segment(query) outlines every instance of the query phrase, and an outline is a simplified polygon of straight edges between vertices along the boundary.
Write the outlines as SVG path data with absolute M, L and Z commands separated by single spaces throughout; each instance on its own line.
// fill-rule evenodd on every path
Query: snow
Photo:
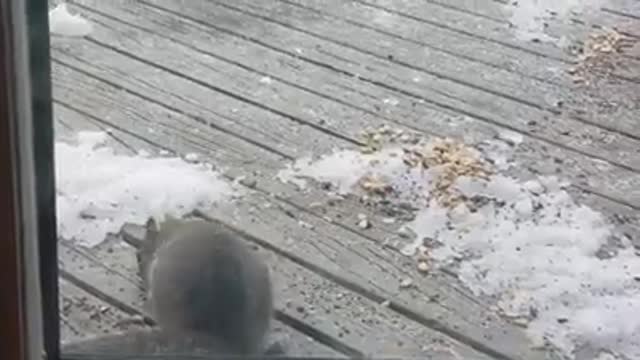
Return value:
M 527 41 L 535 39 L 542 41 L 556 43 L 561 39 L 556 39 L 545 32 L 547 22 L 552 19 L 563 21 L 569 20 L 571 16 L 587 12 L 600 10 L 598 9 L 608 1 L 603 0 L 530 0 L 528 1 L 522 1 L 505 3 L 505 8 L 510 14 L 510 22 L 516 26 L 516 36 L 522 40 Z
M 91 33 L 93 29 L 92 23 L 78 15 L 69 14 L 66 3 L 61 3 L 49 12 L 49 20 L 50 32 L 57 35 L 73 37 L 82 37 Z
M 640 260 L 626 238 L 620 238 L 623 246 L 612 259 L 602 259 L 596 254 L 617 233 L 599 212 L 575 202 L 566 190 L 568 183 L 554 177 L 544 177 L 523 181 L 497 173 L 485 180 L 463 176 L 458 178 L 453 185 L 456 191 L 479 201 L 446 208 L 432 197 L 434 180 L 440 171 L 438 167 L 419 170 L 407 167 L 401 160 L 399 147 L 390 146 L 372 154 L 363 154 L 355 150 L 337 150 L 314 160 L 310 157 L 298 160 L 279 173 L 280 180 L 294 183 L 304 188 L 310 179 L 330 183 L 343 195 L 363 195 L 358 179 L 373 174 L 381 176 L 399 192 L 393 201 L 409 201 L 419 209 L 413 221 L 398 225 L 405 234 L 408 227 L 415 236 L 415 240 L 404 245 L 400 252 L 411 257 L 424 245 L 423 239 L 435 239 L 439 245 L 429 249 L 428 256 L 435 266 L 446 266 L 456 271 L 461 281 L 475 294 L 493 299 L 498 310 L 506 316 L 526 323 L 528 334 L 536 346 L 550 344 L 569 357 L 582 344 L 632 358 L 640 358 L 640 264 Z M 501 158 L 498 169 L 505 169 L 514 164 L 507 153 L 522 140 L 518 137 L 508 136 L 508 140 L 495 139 L 482 144 L 485 151 L 475 154 Z M 602 353 L 600 359 L 609 358 L 610 353 Z
M 107 134 L 103 132 L 79 132 L 74 142 L 55 142 L 57 208 L 58 230 L 61 237 L 68 239 L 73 239 L 82 245 L 93 246 L 103 241 L 107 233 L 117 233 L 125 222 L 144 223 L 150 215 L 162 219 L 165 215 L 182 216 L 196 209 L 210 208 L 219 202 L 231 200 L 240 193 L 237 189 L 225 181 L 206 164 L 192 164 L 180 158 L 174 157 L 161 157 L 155 158 L 144 152 L 134 155 L 124 155 L 105 145 Z
M 401 154 L 401 149 L 390 149 L 381 154 L 362 155 L 359 151 L 352 150 L 348 150 L 337 152 L 329 156 L 324 156 L 316 161 L 309 157 L 301 158 L 284 170 L 279 172 L 278 177 L 282 182 L 291 182 L 296 184 L 303 189 L 306 185 L 305 178 L 313 179 L 318 181 L 335 183 L 338 194 L 347 194 L 366 173 L 370 172 L 379 173 L 391 173 L 404 170 L 404 166 L 400 157 L 393 156 Z M 386 158 L 387 160 L 381 169 L 371 167 L 369 163 L 380 157 Z
M 189 153 L 185 155 L 185 160 L 189 161 L 190 162 L 197 162 L 199 158 L 199 155 L 195 153 Z

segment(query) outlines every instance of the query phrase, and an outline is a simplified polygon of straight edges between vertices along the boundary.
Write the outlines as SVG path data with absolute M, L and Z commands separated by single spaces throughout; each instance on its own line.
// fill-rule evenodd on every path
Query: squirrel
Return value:
M 273 291 L 268 267 L 239 235 L 228 229 L 224 224 L 201 220 L 182 220 L 169 217 L 158 226 L 152 217 L 146 223 L 146 234 L 137 253 L 139 271 L 148 296 L 147 307 L 161 330 L 180 338 L 189 335 L 212 338 L 211 346 L 227 355 L 280 355 L 285 353 L 280 343 L 276 343 L 267 348 L 266 341 L 273 315 Z

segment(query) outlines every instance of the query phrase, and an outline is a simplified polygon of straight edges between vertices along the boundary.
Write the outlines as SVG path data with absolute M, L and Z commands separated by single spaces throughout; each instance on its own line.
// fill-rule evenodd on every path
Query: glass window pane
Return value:
M 628 314 L 640 309 L 637 209 L 640 205 L 637 116 L 638 93 L 637 7 L 622 1 L 556 1 L 520 2 L 457 0 L 306 0 L 110 0 L 79 0 L 49 3 L 49 21 L 55 140 L 60 326 L 63 353 L 133 354 L 267 355 L 343 357 L 364 355 L 488 359 L 546 358 L 637 358 L 640 323 Z

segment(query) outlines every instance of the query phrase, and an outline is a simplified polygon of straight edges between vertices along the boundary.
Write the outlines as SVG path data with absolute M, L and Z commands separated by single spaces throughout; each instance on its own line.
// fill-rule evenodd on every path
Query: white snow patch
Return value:
M 278 177 L 281 181 L 293 183 L 303 189 L 307 186 L 307 179 L 331 183 L 338 194 L 343 195 L 353 192 L 360 180 L 365 176 L 379 177 L 386 178 L 398 191 L 400 197 L 406 195 L 412 197 L 413 201 L 426 201 L 421 196 L 418 200 L 415 195 L 423 193 L 426 185 L 432 182 L 436 172 L 426 172 L 416 168 L 409 170 L 402 160 L 403 151 L 401 147 L 394 147 L 372 154 L 364 154 L 355 150 L 338 151 L 320 158 L 314 161 L 310 156 L 297 160 L 294 164 L 279 172 Z
M 543 194 L 535 195 L 527 190 L 527 186 L 513 179 L 497 177 L 482 186 L 484 191 L 462 191 L 470 195 L 482 193 L 505 202 L 502 206 L 492 203 L 472 213 L 463 204 L 450 213 L 448 224 L 436 223 L 431 217 L 419 218 L 410 225 L 420 239 L 424 234 L 419 227 L 424 222 L 434 225 L 430 230 L 444 246 L 432 250 L 431 256 L 443 264 L 463 258 L 459 270 L 460 279 L 475 293 L 493 296 L 499 299 L 499 305 L 505 314 L 515 317 L 528 317 L 533 309 L 539 314 L 529 325 L 529 333 L 537 344 L 546 339 L 570 354 L 576 345 L 587 342 L 593 346 L 611 349 L 634 358 L 639 355 L 640 343 L 636 340 L 640 334 L 640 319 L 628 316 L 640 310 L 640 288 L 634 278 L 640 271 L 640 260 L 629 245 L 613 259 L 601 260 L 595 255 L 613 233 L 613 229 L 605 222 L 602 215 L 587 207 L 576 204 L 565 191 L 559 188 L 547 188 Z
M 349 193 L 356 184 L 363 176 L 369 172 L 378 170 L 371 166 L 370 162 L 382 156 L 377 154 L 373 155 L 363 155 L 359 151 L 349 150 L 336 152 L 328 156 L 324 156 L 315 161 L 310 157 L 305 157 L 298 160 L 286 169 L 279 172 L 278 176 L 281 181 L 294 183 L 303 188 L 306 186 L 306 179 L 312 179 L 323 182 L 330 182 L 338 189 L 338 193 L 343 194 Z M 404 169 L 404 166 L 400 157 L 392 157 L 391 154 L 398 154 L 398 149 L 385 151 L 384 158 L 390 159 L 385 164 L 385 172 L 393 172 L 394 168 Z
M 622 360 L 622 359 L 614 354 L 609 353 L 605 352 L 601 352 L 592 360 Z
M 49 18 L 50 32 L 57 35 L 73 37 L 82 37 L 92 33 L 93 27 L 90 22 L 79 15 L 73 15 L 68 11 L 66 3 L 61 3 L 49 12 Z
M 195 153 L 187 153 L 184 158 L 189 162 L 197 162 L 199 159 L 199 155 Z
M 505 5 L 506 9 L 510 12 L 510 22 L 516 26 L 516 36 L 522 40 L 527 41 L 536 39 L 540 41 L 555 43 L 560 47 L 566 39 L 553 38 L 545 32 L 546 27 L 545 23 L 553 18 L 563 21 L 567 19 L 573 14 L 578 14 L 586 11 L 599 9 L 607 0 L 528 0 L 526 1 L 518 1 L 514 6 L 511 2 Z
M 166 157 L 154 158 L 147 154 L 130 156 L 116 153 L 114 149 L 104 146 L 108 134 L 101 132 L 78 132 L 76 143 L 55 142 L 58 232 L 62 237 L 75 240 L 84 245 L 93 246 L 103 241 L 107 233 L 116 233 L 125 222 L 143 223 L 150 215 L 162 219 L 165 215 L 182 216 L 196 209 L 206 209 L 218 202 L 232 199 L 239 192 L 222 179 L 205 164 L 190 164 L 177 157 Z
M 413 255 L 425 238 L 432 238 L 443 244 L 430 250 L 430 255 L 437 266 L 454 266 L 464 284 L 476 294 L 490 296 L 504 315 L 528 319 L 528 333 L 535 344 L 551 343 L 569 357 L 578 345 L 587 344 L 633 358 L 640 358 L 640 285 L 640 260 L 626 239 L 622 241 L 624 246 L 614 258 L 603 260 L 595 255 L 615 232 L 601 214 L 588 207 L 575 203 L 565 189 L 568 184 L 553 177 L 542 177 L 524 182 L 501 175 L 494 175 L 488 181 L 461 177 L 455 183 L 454 187 L 475 201 L 476 206 L 462 204 L 452 209 L 441 207 L 435 200 L 427 201 L 425 194 L 429 193 L 438 169 L 418 170 L 406 167 L 400 157 L 401 149 L 389 148 L 373 154 L 365 154 L 351 150 L 338 151 L 315 160 L 308 158 L 299 160 L 279 174 L 281 180 L 305 184 L 309 178 L 324 182 L 330 182 L 343 194 L 360 192 L 358 181 L 362 176 L 374 174 L 384 177 L 400 193 L 399 200 L 412 202 L 419 210 L 414 220 L 403 226 L 417 235 L 415 241 L 400 250 L 407 255 Z M 492 150 L 495 156 L 498 149 L 494 146 Z
M 383 101 L 383 103 L 391 106 L 395 106 L 399 104 L 399 100 L 394 98 L 385 98 Z

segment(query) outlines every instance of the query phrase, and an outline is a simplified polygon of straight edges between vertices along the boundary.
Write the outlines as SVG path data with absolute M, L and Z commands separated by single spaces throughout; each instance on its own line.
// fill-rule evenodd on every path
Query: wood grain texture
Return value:
M 61 341 L 63 348 L 67 345 L 91 338 L 103 336 L 114 332 L 129 331 L 133 331 L 142 326 L 135 326 L 135 324 L 127 324 L 122 320 L 127 320 L 131 315 L 81 289 L 63 278 L 61 278 L 58 283 L 60 291 L 60 305 L 61 327 L 62 332 Z
M 509 81 L 508 76 L 500 76 L 502 83 L 498 82 L 497 87 L 491 88 L 497 82 L 491 77 L 496 71 L 488 73 L 477 66 L 466 66 L 457 61 L 454 69 L 429 74 L 417 62 L 425 63 L 427 56 L 418 51 L 405 53 L 404 62 L 398 63 L 397 58 L 415 46 L 396 39 L 392 42 L 379 34 L 357 36 L 358 30 L 345 24 L 335 25 L 327 24 L 327 28 L 348 28 L 343 32 L 350 34 L 356 33 L 354 37 L 330 36 L 331 32 L 317 30 L 313 32 L 305 30 L 315 23 L 324 24 L 330 20 L 321 20 L 312 13 L 290 6 L 238 1 L 233 7 L 226 5 L 232 12 L 226 16 L 247 17 L 246 23 L 252 21 L 264 21 L 269 27 L 266 33 L 270 35 L 275 27 L 283 34 L 274 36 L 291 42 L 292 38 L 300 38 L 300 49 L 308 55 L 311 47 L 322 47 L 334 53 L 341 53 L 354 60 L 373 68 L 373 72 L 359 71 L 360 76 L 406 91 L 413 95 L 451 107 L 459 113 L 531 136 L 563 149 L 566 153 L 577 152 L 636 172 L 640 167 L 624 160 L 636 161 L 636 150 L 639 143 L 637 137 L 612 131 L 598 119 L 586 119 L 564 114 L 562 107 L 569 92 L 555 91 L 545 86 L 535 85 L 528 86 L 526 81 Z M 209 6 L 201 8 L 199 13 L 220 16 L 220 10 Z M 472 82 L 475 72 L 483 74 L 483 82 Z M 521 97 L 508 95 L 517 91 L 517 86 L 526 90 Z M 447 68 L 446 63 L 434 62 L 439 69 Z M 615 144 L 606 140 L 609 136 L 617 138 Z M 414 81 L 416 76 L 424 79 L 419 84 Z M 207 21 L 216 24 L 215 17 Z M 381 49 L 387 43 L 388 50 Z M 430 92 L 442 94 L 437 97 Z M 153 0 L 163 5 L 162 0 Z M 505 88 L 506 81 L 511 84 Z M 544 67 L 544 61 L 538 65 Z
M 179 155 L 195 151 L 224 170 L 231 179 L 242 175 L 255 191 L 243 203 L 212 210 L 206 214 L 243 230 L 277 259 L 286 258 L 280 271 L 288 288 L 281 290 L 299 303 L 325 304 L 339 287 L 354 295 L 366 312 L 350 314 L 332 310 L 324 319 L 289 309 L 289 315 L 339 339 L 340 329 L 326 323 L 344 317 L 352 334 L 343 342 L 362 351 L 420 352 L 418 337 L 437 339 L 436 330 L 493 356 L 512 359 L 552 356 L 531 350 L 522 331 L 493 315 L 486 300 L 473 297 L 449 275 L 440 273 L 418 278 L 412 261 L 399 254 L 393 227 L 384 225 L 379 215 L 350 198 L 330 206 L 319 188 L 303 193 L 272 178 L 285 163 L 299 156 L 358 145 L 358 131 L 387 123 L 428 134 L 459 137 L 472 144 L 488 139 L 508 129 L 523 134 L 524 142 L 513 151 L 518 164 L 510 173 L 525 179 L 537 174 L 555 174 L 573 181 L 572 195 L 610 216 L 624 215 L 623 223 L 631 237 L 638 237 L 638 221 L 633 209 L 640 207 L 638 140 L 624 121 L 627 111 L 596 124 L 553 107 L 564 100 L 580 107 L 585 99 L 607 98 L 611 93 L 566 95 L 568 77 L 547 78 L 550 68 L 570 65 L 564 54 L 544 44 L 522 44 L 510 37 L 497 14 L 477 14 L 468 0 L 439 4 L 437 0 L 419 2 L 434 12 L 425 15 L 414 2 L 358 1 L 359 5 L 324 7 L 318 1 L 228 2 L 133 1 L 125 0 L 106 2 L 83 0 L 75 7 L 96 25 L 88 39 L 55 39 L 53 43 L 56 109 L 62 129 L 86 120 L 99 128 L 108 128 L 126 152 L 145 147 L 155 154 L 160 148 Z M 361 338 L 368 332 L 391 331 L 394 321 L 406 324 L 408 343 L 390 350 L 382 340 Z M 376 303 L 392 300 L 381 324 L 356 325 L 354 317 L 374 313 Z M 96 249 L 97 261 L 118 272 L 123 279 L 131 270 L 103 251 Z M 356 214 L 365 212 L 376 226 L 366 231 L 356 227 Z M 388 6 L 414 6 L 415 16 L 406 18 L 400 8 L 389 12 Z M 400 289 L 397 284 L 410 277 L 416 288 Z M 472 350 L 454 341 L 462 352 Z M 364 26 L 368 16 L 379 19 Z M 416 19 L 422 15 L 442 18 Z M 587 30 L 575 28 L 576 35 Z
M 453 359 L 462 354 L 482 359 L 487 357 L 467 347 L 424 327 L 418 323 L 407 320 L 393 312 L 365 298 L 284 259 L 276 259 L 274 253 L 267 253 L 269 262 L 272 266 L 275 274 L 279 303 L 285 315 L 320 331 L 334 341 L 342 342 L 355 355 L 367 352 L 379 354 L 417 356 L 428 353 L 438 359 Z M 109 309 L 117 309 L 130 315 L 143 314 L 143 294 L 140 281 L 136 272 L 135 255 L 132 247 L 124 243 L 118 238 L 110 237 L 107 241 L 90 249 L 85 249 L 65 240 L 60 241 L 61 268 L 65 276 L 72 276 L 101 294 L 102 298 L 96 302 L 107 303 Z M 92 351 L 113 353 L 116 346 L 122 346 L 133 351 L 148 350 L 154 341 L 143 335 L 129 339 L 125 336 L 113 335 L 114 328 L 100 318 L 93 325 L 95 329 L 109 329 L 110 336 L 84 339 L 72 337 L 74 341 L 65 347 L 65 352 L 80 352 Z M 286 338 L 293 348 L 291 355 L 304 356 L 341 356 L 318 344 L 313 345 L 311 340 L 281 323 L 276 330 L 277 336 Z M 65 332 L 83 331 L 90 335 L 98 331 L 88 329 L 80 313 L 75 315 L 63 314 Z M 251 217 L 240 216 L 248 222 L 241 224 L 243 228 L 251 227 L 254 221 Z M 77 130 L 91 128 L 76 121 Z M 85 318 L 91 318 L 91 314 L 84 314 Z M 102 309 L 99 305 L 91 309 Z M 62 300 L 66 305 L 70 301 Z
M 446 18 L 457 18 L 447 22 L 461 25 L 478 33 L 498 25 L 480 24 L 476 28 L 468 24 L 468 16 L 450 8 L 414 2 L 388 2 L 388 7 L 374 7 L 359 3 L 355 3 L 290 0 L 280 0 L 283 13 L 289 13 L 298 6 L 297 13 L 329 14 L 333 19 L 300 23 L 297 27 L 335 39 L 343 39 L 339 36 L 334 37 L 322 27 L 331 20 L 338 26 L 326 26 L 338 33 L 348 26 L 342 23 L 354 24 L 347 31 L 358 41 L 347 41 L 369 50 L 375 50 L 379 53 L 392 55 L 396 62 L 440 76 L 450 76 L 454 80 L 483 89 L 497 95 L 538 108 L 572 114 L 566 122 L 567 126 L 583 122 L 612 131 L 630 135 L 637 139 L 640 133 L 637 127 L 633 126 L 635 116 L 633 112 L 618 104 L 616 114 L 591 111 L 599 109 L 596 104 L 619 98 L 615 92 L 586 93 L 580 90 L 569 71 L 577 60 L 577 56 L 571 56 L 567 63 L 550 58 L 542 58 L 501 45 L 461 38 L 455 34 L 441 34 L 426 23 L 416 20 L 414 16 L 433 16 L 444 10 L 451 14 Z M 588 38 L 596 29 L 573 22 L 569 25 L 559 19 L 549 18 L 545 33 L 557 39 L 555 43 L 550 43 L 546 46 L 553 49 L 559 48 L 569 55 L 568 47 Z M 622 87 L 626 85 L 638 86 L 640 63 L 623 55 L 613 55 L 620 64 L 613 69 L 612 79 Z M 411 17 L 388 11 L 402 5 L 415 7 L 406 10 Z M 375 46 L 368 46 L 360 39 L 375 39 Z M 504 23 L 500 30 L 506 33 L 512 30 Z M 296 21 L 290 17 L 287 22 L 291 24 Z M 318 24 L 310 27 L 305 24 Z
M 526 87 L 530 97 L 539 94 L 545 99 L 563 103 L 561 111 L 572 115 L 575 120 L 581 121 L 613 131 L 632 136 L 637 140 L 640 133 L 635 125 L 635 112 L 620 102 L 620 93 L 624 93 L 628 86 L 637 87 L 639 78 L 637 72 L 640 67 L 640 63 L 624 55 L 615 56 L 620 64 L 613 69 L 612 79 L 616 86 L 608 91 L 586 92 L 574 83 L 568 71 L 579 58 L 570 55 L 565 62 L 559 62 L 554 59 L 535 57 L 530 54 L 515 54 L 503 51 L 510 48 L 500 45 L 494 50 L 489 44 L 480 42 L 456 41 L 447 41 L 447 47 L 456 48 L 472 48 L 469 44 L 486 49 L 485 51 L 473 49 L 474 53 L 481 54 L 481 59 L 489 59 L 496 56 L 502 56 L 503 61 L 516 68 L 527 67 L 522 70 L 525 74 L 534 75 L 543 70 L 548 73 L 541 78 L 555 81 L 556 86 L 548 85 L 536 88 L 533 83 Z M 603 26 L 633 32 L 636 27 L 621 19 L 593 5 L 594 9 L 587 6 L 584 13 L 574 15 L 568 14 L 564 17 L 550 17 L 544 20 L 546 26 L 543 32 L 557 41 L 546 43 L 546 47 L 563 51 L 568 57 L 570 45 L 574 47 L 587 40 L 591 34 L 602 31 Z M 476 15 L 469 17 L 470 14 L 481 14 L 504 20 L 499 27 L 503 33 L 508 34 L 515 31 L 514 27 L 520 24 L 508 24 L 509 16 L 512 6 L 490 1 L 465 1 L 454 1 L 443 9 L 456 18 L 454 23 L 466 29 L 475 31 L 480 34 L 485 34 L 487 29 L 496 28 L 496 23 L 492 26 L 488 23 L 478 26 L 473 25 L 479 21 Z M 404 23 L 419 18 L 430 18 L 442 11 L 443 5 L 439 4 L 424 5 L 418 2 L 377 1 L 367 3 L 377 3 L 376 10 L 401 17 Z M 414 36 L 420 33 L 418 24 L 402 32 L 402 26 L 393 26 L 393 32 Z M 522 46 L 526 48 L 541 46 L 531 41 L 522 41 Z M 609 103 L 605 112 L 598 104 Z M 423 34 L 419 39 L 430 38 L 431 34 Z M 493 50 L 487 55 L 486 50 Z M 626 8 L 630 6 L 627 1 Z
M 347 285 L 358 289 L 365 285 L 365 293 L 379 302 L 389 298 L 398 298 L 398 306 L 410 309 L 416 316 L 418 321 L 452 332 L 459 331 L 467 336 L 469 331 L 477 331 L 483 342 L 484 334 L 491 332 L 502 338 L 506 335 L 510 340 L 501 342 L 510 346 L 515 343 L 514 334 L 503 334 L 503 327 L 508 326 L 489 314 L 478 316 L 489 311 L 485 307 L 464 296 L 459 289 L 450 289 L 451 279 L 441 279 L 435 283 L 427 279 L 415 279 L 418 288 L 398 292 L 399 288 L 389 288 L 389 284 L 398 284 L 414 271 L 410 260 L 406 259 L 398 253 L 390 252 L 368 238 L 362 236 L 336 225 L 327 226 L 325 219 L 306 213 L 292 219 L 291 214 L 300 210 L 282 200 L 273 205 L 269 205 L 273 200 L 273 196 L 263 192 L 259 197 L 235 209 L 221 209 L 211 215 L 233 223 L 237 217 L 251 222 L 251 234 L 265 239 L 266 243 L 277 249 L 288 249 L 286 253 L 300 260 L 307 260 L 316 269 L 333 274 L 339 274 L 337 278 Z M 251 174 L 251 166 L 243 165 L 233 170 L 240 174 Z M 209 139 L 228 138 L 210 131 L 206 135 Z M 473 309 L 477 309 L 464 314 L 459 321 L 460 314 L 454 309 Z M 483 322 L 482 329 L 473 330 L 473 322 Z M 126 108 L 126 97 L 119 99 L 120 108 Z M 302 222 L 314 225 L 312 230 L 300 226 Z M 433 302 L 431 298 L 440 298 L 446 306 Z M 268 183 L 264 177 L 260 177 L 259 187 Z M 263 157 L 261 167 L 269 163 L 268 158 Z M 190 152 L 194 149 L 186 147 L 180 153 Z M 486 323 L 487 317 L 497 323 Z M 230 168 L 231 160 L 224 163 Z M 257 209 L 261 209 L 259 214 L 255 215 Z M 95 276 L 85 273 L 91 278 Z M 119 119 L 111 116 L 114 121 Z
M 620 134 L 581 124 L 573 124 L 564 117 L 545 117 L 536 121 L 527 115 L 519 116 L 510 115 L 502 120 L 493 119 L 486 110 L 468 107 L 465 97 L 452 98 L 449 87 L 435 88 L 424 95 L 426 84 L 415 84 L 402 68 L 390 67 L 381 60 L 367 58 L 355 63 L 351 62 L 363 57 L 351 52 L 346 53 L 340 49 L 327 53 L 332 44 L 325 42 L 317 45 L 313 40 L 284 28 L 270 25 L 261 20 L 209 4 L 202 6 L 195 3 L 184 9 L 193 17 L 197 16 L 206 24 L 214 24 L 218 27 L 235 20 L 234 31 L 241 31 L 243 36 L 270 42 L 269 46 L 289 50 L 288 63 L 296 67 L 305 62 L 294 50 L 298 49 L 326 67 L 343 70 L 357 75 L 359 80 L 366 74 L 376 77 L 384 76 L 383 85 L 391 81 L 396 88 L 377 102 L 370 97 L 365 101 L 349 101 L 361 107 L 369 106 L 370 110 L 392 120 L 424 131 L 469 138 L 487 137 L 507 129 L 518 131 L 525 137 L 525 144 L 519 150 L 517 156 L 529 167 L 535 167 L 552 159 L 563 158 L 564 165 L 539 166 L 541 172 L 558 174 L 568 178 L 581 189 L 603 195 L 624 205 L 637 206 L 639 176 L 635 171 L 637 142 Z M 205 78 L 208 85 L 231 82 L 229 78 L 252 71 L 194 52 L 190 52 L 187 47 L 161 40 L 160 29 L 173 24 L 172 33 L 184 32 L 183 40 L 200 45 L 210 53 L 224 47 L 224 42 L 235 47 L 245 43 L 240 35 L 228 37 L 218 29 L 208 29 L 202 36 L 202 42 L 196 42 L 198 33 L 193 31 L 201 26 L 186 28 L 189 22 L 181 22 L 179 14 L 165 14 L 166 22 L 161 22 L 155 30 L 147 32 L 129 28 L 128 34 L 140 34 L 136 41 L 118 34 L 127 24 L 97 16 L 93 19 L 110 27 L 92 34 L 105 44 L 115 37 L 115 44 L 129 56 L 138 56 L 159 66 L 179 69 L 177 76 L 193 80 Z M 381 123 L 380 115 L 376 117 L 345 113 L 328 113 L 328 107 L 319 105 L 330 102 L 319 99 L 306 103 L 301 99 L 308 91 L 279 95 L 287 87 L 274 80 L 270 86 L 258 82 L 265 76 L 253 72 L 253 81 L 245 82 L 245 101 L 258 101 L 286 114 L 295 114 L 297 120 L 342 136 L 359 131 L 362 127 Z M 334 73 L 321 78 L 315 76 L 308 88 L 316 92 L 326 86 L 326 79 L 344 79 L 344 73 Z M 272 51 L 263 52 L 261 57 L 248 56 L 244 58 L 261 59 L 261 67 L 268 66 L 269 75 L 281 67 L 282 62 L 268 62 Z M 218 68 L 225 69 L 226 79 L 215 78 L 220 74 L 202 69 L 202 56 Z M 369 92 L 372 86 L 351 80 L 346 89 Z M 291 77 L 288 81 L 300 83 L 317 72 L 313 69 Z M 126 11 L 135 11 L 135 4 L 130 4 L 117 13 L 117 19 L 126 19 Z M 147 7 L 145 11 L 129 14 L 129 18 L 141 19 L 154 11 Z M 105 66 L 123 66 L 87 52 L 86 56 L 101 58 Z M 161 51 L 176 54 L 175 60 L 157 55 Z M 398 100 L 399 106 L 384 105 L 385 99 Z M 192 62 L 176 55 L 190 53 L 194 56 Z M 412 116 L 403 116 L 402 106 L 413 110 Z M 139 41 L 144 41 L 155 46 L 139 47 Z M 258 88 L 271 92 L 255 91 L 254 81 L 259 83 Z M 168 1 L 164 6 L 169 8 L 179 6 Z M 223 56 L 236 52 L 231 50 L 218 53 Z M 155 11 L 153 23 L 160 22 Z M 69 51 L 80 51 L 75 47 L 67 46 Z M 337 92 L 321 91 L 323 96 Z M 272 94 L 274 86 L 279 89 L 277 94 Z M 169 46 L 173 51 L 159 50 Z M 313 104 L 321 108 L 318 112 L 313 108 Z M 117 8 L 117 1 L 108 7 Z M 350 121 L 336 121 L 344 117 Z M 303 103 L 304 107 L 291 105 Z M 109 35 L 109 29 L 117 33 Z M 367 119 L 363 124 L 357 121 Z
M 178 75 L 149 76 L 163 72 L 151 69 L 120 54 L 111 53 L 97 46 L 83 53 L 90 61 L 80 62 L 76 59 L 57 53 L 58 58 L 81 67 L 84 71 L 96 73 L 110 81 L 125 79 L 126 83 L 118 80 L 117 86 L 126 86 L 127 90 L 152 96 L 157 103 L 168 104 L 172 108 L 194 109 L 194 101 L 185 101 L 185 97 L 166 90 L 170 84 L 188 94 L 190 99 L 206 103 L 211 98 L 221 96 L 214 90 L 207 88 L 207 84 L 233 83 L 234 78 L 247 79 L 242 82 L 248 88 L 237 90 L 248 95 L 257 94 L 257 100 L 267 102 L 272 107 L 279 105 L 288 113 L 345 134 L 353 133 L 365 126 L 373 126 L 394 121 L 408 127 L 442 135 L 461 137 L 471 143 L 494 136 L 501 128 L 431 108 L 413 100 L 373 86 L 366 86 L 324 68 L 250 44 L 186 20 L 139 5 L 137 1 L 122 9 L 114 4 L 112 10 L 120 20 L 135 19 L 137 26 L 159 26 L 173 29 L 170 37 L 201 46 L 209 53 L 204 55 L 184 46 L 170 45 L 173 50 L 168 53 L 181 53 L 179 61 L 188 61 L 189 67 L 181 66 L 186 72 L 205 80 L 205 84 L 196 84 Z M 593 194 L 584 196 L 588 204 L 608 211 L 632 215 L 627 201 L 611 202 L 620 199 L 629 187 L 627 174 L 613 175 L 607 163 L 583 157 L 569 158 L 564 150 L 534 141 L 530 142 L 525 137 L 525 144 L 517 149 L 515 157 L 522 165 L 517 170 L 518 175 L 529 173 L 555 174 L 572 179 L 578 193 L 584 190 Z M 230 120 L 237 119 L 256 132 L 249 137 L 272 142 L 260 146 L 271 151 L 275 150 L 285 157 L 296 156 L 295 135 L 287 131 L 291 128 L 296 129 L 298 125 L 279 121 L 271 138 L 262 137 L 269 132 L 259 128 L 266 126 L 249 122 L 246 113 L 234 108 L 226 110 L 225 101 L 220 101 L 218 106 Z M 304 150 L 324 151 L 337 143 L 320 135 L 302 138 L 317 140 Z M 58 82 L 58 93 L 68 84 L 70 88 L 85 85 L 68 82 L 76 78 L 78 82 L 91 81 L 85 77 L 64 74 Z M 217 68 L 226 70 L 222 74 L 234 74 L 221 77 L 198 69 L 203 60 L 198 56 L 203 56 Z M 141 33 L 123 23 L 109 22 L 138 35 L 139 39 L 151 37 L 156 45 L 161 41 L 152 33 Z M 200 122 L 203 117 L 212 117 L 203 105 L 186 115 Z M 384 100 L 389 98 L 401 101 L 394 107 L 383 106 Z M 615 144 L 616 136 L 596 136 L 603 141 Z M 304 108 L 292 107 L 289 100 L 293 95 Z M 120 75 L 124 66 L 135 72 L 128 77 Z M 256 91 L 250 88 L 256 83 L 266 90 Z M 295 83 L 300 91 L 293 93 L 288 87 Z M 239 69 L 228 62 L 241 64 L 246 69 Z M 268 74 L 271 84 L 260 82 Z M 282 153 L 281 149 L 295 152 L 290 155 Z M 217 59 L 208 55 L 215 50 Z M 345 117 L 349 122 L 335 120 Z M 111 55 L 107 56 L 99 55 L 105 51 Z M 75 42 L 66 44 L 70 49 Z M 266 92 L 272 96 L 259 96 Z M 134 54 L 141 54 L 132 47 Z M 201 131 L 199 126 L 192 131 Z M 139 40 L 129 40 L 134 44 Z
M 274 272 L 279 306 L 286 319 L 294 319 L 327 336 L 351 351 L 350 355 L 365 354 L 379 354 L 417 356 L 429 354 L 438 359 L 452 359 L 460 355 L 483 359 L 487 357 L 449 338 L 427 328 L 417 322 L 406 319 L 394 312 L 291 261 L 277 256 L 274 252 L 263 251 Z M 137 275 L 133 248 L 112 236 L 107 241 L 89 249 L 83 249 L 67 241 L 61 241 L 60 249 L 63 271 L 92 284 L 95 289 L 104 293 L 105 301 L 110 298 L 118 299 L 114 303 L 127 313 L 138 313 L 143 306 L 141 283 Z M 253 229 L 257 223 L 253 214 L 258 206 L 280 212 L 275 206 L 268 205 L 269 197 L 260 197 L 237 209 L 222 208 L 217 214 L 231 224 L 243 229 Z M 295 348 L 307 342 L 297 336 L 288 340 Z M 143 229 L 128 227 L 128 233 L 141 238 Z M 265 231 L 262 225 L 251 231 L 254 236 Z M 294 238 L 309 237 L 305 234 L 286 233 Z M 111 344 L 116 339 L 106 338 L 97 343 Z M 294 351 L 294 355 L 319 355 L 315 353 Z M 295 231 L 301 227 L 293 218 L 293 227 L 288 229 Z M 277 231 L 269 230 L 267 238 L 278 236 Z M 127 240 L 135 244 L 130 235 Z M 229 217 L 222 214 L 236 214 Z M 281 324 L 280 328 L 288 328 Z

